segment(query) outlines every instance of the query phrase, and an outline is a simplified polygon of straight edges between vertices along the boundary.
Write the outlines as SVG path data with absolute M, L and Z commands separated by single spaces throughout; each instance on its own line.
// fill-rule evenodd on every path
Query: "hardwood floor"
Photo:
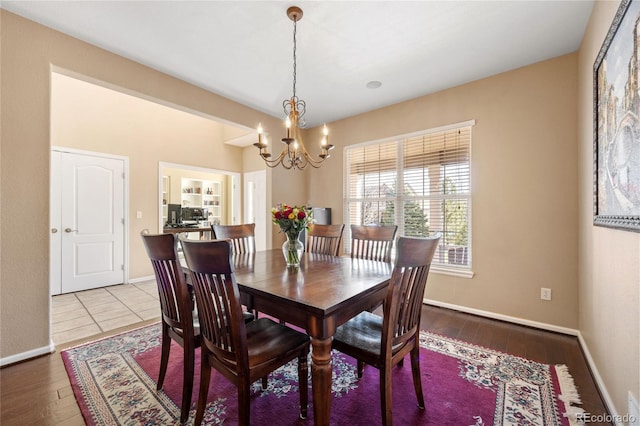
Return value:
M 422 329 L 497 350 L 528 358 L 542 363 L 567 365 L 581 396 L 583 409 L 593 415 L 606 415 L 607 411 L 594 382 L 578 342 L 577 338 L 489 319 L 433 306 L 423 306 Z M 0 422 L 3 426 L 24 425 L 85 425 L 72 391 L 59 351 L 53 354 L 0 369 Z M 148 321 L 64 345 L 61 349 L 144 325 L 155 321 Z

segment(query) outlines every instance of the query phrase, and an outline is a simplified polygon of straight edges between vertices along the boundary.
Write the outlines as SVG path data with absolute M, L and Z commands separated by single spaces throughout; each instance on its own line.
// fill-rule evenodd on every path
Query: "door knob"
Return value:
M 70 228 L 66 228 L 65 231 L 66 233 L 77 232 L 77 230 L 73 230 Z
M 52 233 L 54 234 L 58 232 L 58 229 L 56 228 L 52 228 L 51 230 L 51 234 Z

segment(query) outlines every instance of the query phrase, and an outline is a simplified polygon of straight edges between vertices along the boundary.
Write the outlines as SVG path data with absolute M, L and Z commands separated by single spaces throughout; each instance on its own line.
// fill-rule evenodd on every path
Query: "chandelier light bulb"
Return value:
M 286 137 L 289 138 L 290 138 L 291 122 L 290 118 L 288 117 L 287 117 L 285 122 L 286 132 Z

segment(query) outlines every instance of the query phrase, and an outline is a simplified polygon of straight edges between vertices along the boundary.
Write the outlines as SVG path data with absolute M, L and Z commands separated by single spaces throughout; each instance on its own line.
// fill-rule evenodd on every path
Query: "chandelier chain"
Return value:
M 295 100 L 296 96 L 296 86 L 297 74 L 296 65 L 297 61 L 296 54 L 296 43 L 297 23 L 297 19 L 294 19 L 293 24 L 294 27 L 293 32 L 293 97 Z

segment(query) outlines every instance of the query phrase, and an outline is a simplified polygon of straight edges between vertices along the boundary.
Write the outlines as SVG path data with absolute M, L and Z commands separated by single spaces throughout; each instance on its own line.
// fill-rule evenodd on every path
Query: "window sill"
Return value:
M 474 274 L 472 270 L 453 268 L 442 266 L 432 264 L 430 271 L 432 273 L 453 276 L 463 278 L 469 278 L 467 279 L 473 278 Z

